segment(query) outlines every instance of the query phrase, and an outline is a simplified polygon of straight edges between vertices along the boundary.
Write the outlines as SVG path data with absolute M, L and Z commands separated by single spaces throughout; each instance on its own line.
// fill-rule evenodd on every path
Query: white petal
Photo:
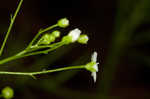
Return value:
M 98 71 L 98 64 L 100 63 L 96 63 L 93 67 L 96 71 L 97 73 Z
M 91 61 L 92 61 L 96 62 L 97 60 L 97 52 L 95 52 L 92 54 Z
M 92 72 L 91 75 L 93 78 L 94 82 L 96 82 L 96 77 L 97 79 L 96 74 L 96 72 Z
M 71 31 L 70 31 L 68 35 L 72 37 L 72 42 L 76 42 L 74 41 L 78 40 L 79 37 L 81 33 L 81 32 L 82 31 L 77 28 L 75 29 Z

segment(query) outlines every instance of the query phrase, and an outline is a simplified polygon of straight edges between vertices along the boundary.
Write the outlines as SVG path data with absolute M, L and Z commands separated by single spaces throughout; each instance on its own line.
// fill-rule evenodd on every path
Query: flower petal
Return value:
M 82 30 L 80 30 L 77 28 L 69 32 L 68 36 L 71 36 L 72 38 L 72 42 L 76 42 L 74 41 L 78 40 L 79 36 L 80 38 L 81 31 Z
M 97 79 L 96 74 L 96 72 L 92 72 L 91 75 L 93 78 L 94 82 L 96 82 L 96 77 Z
M 97 52 L 94 52 L 91 57 L 91 61 L 92 61 L 96 62 L 97 60 Z
M 93 67 L 96 71 L 97 73 L 98 71 L 98 64 L 100 63 L 96 63 Z

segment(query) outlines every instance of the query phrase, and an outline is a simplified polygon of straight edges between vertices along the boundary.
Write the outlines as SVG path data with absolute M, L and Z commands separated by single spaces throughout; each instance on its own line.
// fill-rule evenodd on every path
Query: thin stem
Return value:
M 61 42 L 60 45 L 55 46 L 49 49 L 41 51 L 37 51 L 37 52 L 30 53 L 23 55 L 23 57 L 35 55 L 42 54 L 47 54 L 47 53 L 52 51 L 66 44 L 67 43 Z
M 10 57 L 9 57 L 2 60 L 0 60 L 0 65 L 8 62 L 19 58 L 21 57 L 19 55 L 15 55 Z
M 56 42 L 58 43 L 54 43 L 49 45 L 43 45 L 37 46 L 33 46 L 29 49 L 25 49 L 29 51 L 26 52 L 31 52 L 42 49 L 46 48 L 50 48 L 60 45 L 58 44 L 62 44 L 62 42 Z
M 2 54 L 7 41 L 9 35 L 15 21 L 17 15 L 20 9 L 23 2 L 23 0 L 20 0 L 19 4 L 15 12 L 13 18 L 12 16 L 11 21 L 7 32 L 2 45 L 0 51 L 0 57 Z
M 59 45 L 57 42 L 56 46 L 54 46 L 51 48 L 46 50 L 34 52 L 28 53 L 27 52 L 31 50 L 26 49 L 22 51 L 18 54 L 15 55 L 2 60 L 0 60 L 0 65 L 8 62 L 14 60 L 25 57 L 35 55 L 44 54 L 54 50 L 58 48 L 59 47 L 63 46 L 65 43 L 66 42 L 59 42 Z M 55 45 L 55 44 L 54 43 L 54 45 Z M 58 44 L 58 45 L 57 46 L 57 44 Z M 27 54 L 26 55 L 26 53 L 27 53 Z
M 29 49 L 32 45 L 37 39 L 41 34 L 47 31 L 52 29 L 53 28 L 57 27 L 59 25 L 56 24 L 51 26 L 50 26 L 44 29 L 39 31 L 37 34 L 29 44 L 26 49 Z
M 35 75 L 46 74 L 54 72 L 62 71 L 76 69 L 85 69 L 85 66 L 83 65 L 79 65 L 81 66 L 73 66 L 60 68 L 56 69 L 43 71 L 35 72 L 12 72 L 0 71 L 0 75 L 16 75 L 25 76 L 29 76 L 34 77 Z

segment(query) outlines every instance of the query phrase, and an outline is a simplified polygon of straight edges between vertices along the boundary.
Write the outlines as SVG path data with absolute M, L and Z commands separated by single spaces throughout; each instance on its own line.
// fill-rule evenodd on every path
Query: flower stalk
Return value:
M 0 74 L 5 75 L 14 75 L 27 76 L 33 77 L 34 76 L 35 78 L 36 75 L 47 74 L 49 73 L 63 71 L 68 70 L 81 69 L 85 69 L 85 66 L 83 65 L 79 65 L 81 66 L 72 66 L 61 68 L 49 70 L 42 71 L 36 72 L 12 72 L 0 71 Z

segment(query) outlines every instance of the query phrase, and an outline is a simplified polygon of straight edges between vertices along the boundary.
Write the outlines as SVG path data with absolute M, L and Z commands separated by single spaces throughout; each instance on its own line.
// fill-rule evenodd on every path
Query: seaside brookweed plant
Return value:
M 44 29 L 40 29 L 38 32 L 25 49 L 18 53 L 14 55 L 4 59 L 0 60 L 0 65 L 1 65 L 10 61 L 29 56 L 42 54 L 46 54 L 62 46 L 73 43 L 77 42 L 81 44 L 87 44 L 89 37 L 85 34 L 81 34 L 82 31 L 80 29 L 76 28 L 70 31 L 67 35 L 62 37 L 60 41 L 56 42 L 55 41 L 59 36 L 60 38 L 61 32 L 58 30 L 54 30 L 54 31 L 50 33 L 48 32 L 56 27 L 65 28 L 69 26 L 69 21 L 67 18 L 63 18 L 59 20 L 58 19 L 57 23 Z M 92 53 L 91 62 L 88 63 L 83 65 L 75 66 L 68 66 L 66 67 L 49 70 L 34 72 L 18 72 L 4 71 L 0 71 L 0 74 L 7 75 L 12 75 L 29 76 L 35 78 L 36 75 L 45 74 L 53 72 L 75 69 L 84 69 L 90 71 L 92 76 L 94 80 L 95 83 L 96 81 L 96 77 L 97 79 L 96 72 L 98 72 L 98 65 L 99 63 L 97 61 L 97 52 Z M 18 6 L 14 15 L 14 16 L 11 17 L 11 21 L 7 32 L 1 47 L 0 50 L 0 57 L 2 54 L 7 40 L 14 23 L 14 22 L 19 11 L 23 2 L 23 0 L 20 0 L 20 2 Z M 13 90 L 9 87 L 7 87 L 2 90 L 1 96 L 6 99 L 9 99 L 13 97 Z

